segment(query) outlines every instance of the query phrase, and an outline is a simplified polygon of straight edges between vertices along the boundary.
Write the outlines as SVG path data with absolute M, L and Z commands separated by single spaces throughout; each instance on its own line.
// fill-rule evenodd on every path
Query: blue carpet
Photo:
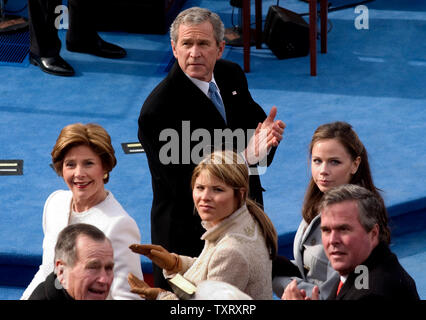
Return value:
M 369 30 L 357 30 L 354 25 L 355 14 L 353 8 L 329 13 L 332 29 L 328 35 L 328 54 L 318 56 L 318 77 L 309 77 L 309 57 L 278 60 L 266 46 L 261 49 L 252 48 L 251 71 L 247 76 L 252 95 L 267 113 L 274 104 L 278 109 L 278 117 L 287 123 L 285 137 L 276 154 L 273 164 L 261 178 L 265 189 L 265 208 L 279 232 L 281 251 L 286 252 L 301 218 L 300 214 L 305 188 L 309 178 L 307 148 L 313 132 L 319 124 L 336 120 L 344 120 L 352 124 L 367 148 L 376 185 L 381 189 L 400 234 L 394 239 L 403 246 L 407 240 L 425 245 L 425 238 L 416 227 L 418 221 L 425 221 L 426 191 L 425 135 L 426 131 L 426 43 L 426 4 L 422 1 L 377 0 L 369 4 Z M 0 159 L 24 159 L 24 176 L 0 176 L 0 267 L 10 271 L 10 266 L 22 267 L 22 275 L 0 274 L 0 283 L 17 287 L 26 285 L 42 253 L 42 235 L 41 220 L 44 201 L 55 189 L 66 189 L 66 185 L 50 168 L 50 152 L 62 127 L 73 122 L 95 122 L 105 127 L 111 135 L 118 162 L 107 186 L 139 225 L 143 242 L 150 242 L 150 211 L 152 195 L 148 165 L 144 154 L 124 154 L 120 143 L 137 141 L 137 118 L 142 104 L 150 92 L 166 74 L 165 70 L 172 57 L 168 35 L 147 35 L 112 32 L 100 34 L 105 40 L 122 45 L 129 53 L 123 60 L 110 60 L 62 50 L 61 54 L 76 70 L 76 77 L 64 78 L 48 75 L 31 65 L 24 68 L 5 65 L 0 66 Z M 231 8 L 228 0 L 188 1 L 185 7 L 196 5 L 207 7 L 219 13 L 228 28 L 231 24 Z M 403 258 L 405 267 L 414 272 L 422 299 L 426 298 L 425 280 L 413 264 L 415 259 L 425 261 L 424 250 Z M 280 1 L 282 6 L 300 13 L 307 12 L 307 3 L 295 0 Z M 243 65 L 242 48 L 226 47 L 225 58 Z M 263 16 L 275 0 L 263 0 Z M 144 271 L 149 272 L 151 264 L 142 257 Z M 64 42 L 65 33 L 61 30 L 60 37 Z
M 418 292 L 422 300 L 426 300 L 426 251 L 425 247 L 426 239 L 426 232 L 424 228 L 422 231 L 414 232 L 410 233 L 394 238 L 393 243 L 391 246 L 391 250 L 397 255 L 401 264 L 411 276 L 415 279 Z
M 19 298 L 23 293 L 25 288 L 20 287 L 4 286 L 0 286 L 0 300 L 18 300 Z

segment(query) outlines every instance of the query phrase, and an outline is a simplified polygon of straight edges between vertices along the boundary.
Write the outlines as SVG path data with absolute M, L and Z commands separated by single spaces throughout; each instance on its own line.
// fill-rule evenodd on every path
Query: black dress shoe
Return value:
M 39 57 L 35 55 L 30 52 L 29 57 L 30 63 L 36 66 L 39 66 L 41 70 L 47 73 L 60 76 L 73 76 L 75 73 L 73 68 L 63 59 L 59 55 L 54 57 Z
M 80 44 L 76 43 L 66 42 L 66 46 L 68 50 L 74 52 L 87 53 L 95 55 L 100 57 L 116 59 L 126 57 L 126 51 L 122 48 L 116 45 L 107 42 L 98 37 L 94 42 L 89 44 L 85 43 Z

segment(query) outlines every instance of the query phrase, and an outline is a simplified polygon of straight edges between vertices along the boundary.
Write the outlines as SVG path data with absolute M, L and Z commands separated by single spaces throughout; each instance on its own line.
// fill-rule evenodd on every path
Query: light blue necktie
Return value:
M 210 82 L 209 85 L 209 89 L 208 94 L 213 103 L 222 116 L 226 124 L 226 117 L 225 108 L 221 98 L 218 92 L 216 84 L 214 82 Z

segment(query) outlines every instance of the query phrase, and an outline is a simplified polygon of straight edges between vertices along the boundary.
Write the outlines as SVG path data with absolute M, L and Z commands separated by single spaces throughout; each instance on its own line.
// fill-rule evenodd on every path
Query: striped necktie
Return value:
M 226 117 L 225 108 L 221 98 L 218 92 L 216 84 L 214 82 L 210 82 L 209 85 L 209 89 L 208 94 L 213 103 L 222 116 L 226 124 Z

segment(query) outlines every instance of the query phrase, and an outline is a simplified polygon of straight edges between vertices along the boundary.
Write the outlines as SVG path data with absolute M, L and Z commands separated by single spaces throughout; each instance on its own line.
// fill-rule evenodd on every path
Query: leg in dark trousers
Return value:
M 55 25 L 56 14 L 55 9 L 57 6 L 62 4 L 62 0 L 28 0 L 29 25 L 30 37 L 30 50 L 29 59 L 31 64 L 39 66 L 41 70 L 47 73 L 60 76 L 74 76 L 74 70 L 65 60 L 60 57 L 61 42 L 58 36 L 58 31 Z
M 78 0 L 68 0 L 69 22 L 69 28 L 67 34 L 66 42 L 68 50 L 74 52 L 87 53 L 106 58 L 122 58 L 126 55 L 126 51 L 120 47 L 102 40 L 99 36 L 96 30 L 96 7 L 102 5 L 111 5 L 110 1 Z
M 62 0 L 28 0 L 30 39 L 30 62 L 38 67 L 46 73 L 63 76 L 70 76 L 74 75 L 74 70 L 67 62 L 60 57 L 61 44 L 55 24 L 55 19 L 59 16 L 55 12 L 56 7 L 62 4 Z M 87 53 L 106 58 L 122 58 L 126 55 L 126 51 L 122 48 L 113 44 L 103 41 L 98 35 L 95 29 L 95 6 L 103 3 L 92 0 L 68 0 L 69 25 L 69 29 L 67 33 L 67 49 L 74 52 Z
M 53 57 L 58 56 L 61 48 L 61 42 L 58 36 L 58 32 L 54 24 L 56 16 L 55 11 L 56 6 L 60 5 L 63 1 L 59 0 L 28 0 L 29 27 L 30 35 L 30 52 L 39 57 Z
M 76 44 L 86 45 L 90 45 L 96 42 L 98 36 L 95 28 L 95 24 L 96 4 L 100 2 L 97 1 L 89 0 L 68 0 L 69 26 L 66 38 L 67 43 Z

